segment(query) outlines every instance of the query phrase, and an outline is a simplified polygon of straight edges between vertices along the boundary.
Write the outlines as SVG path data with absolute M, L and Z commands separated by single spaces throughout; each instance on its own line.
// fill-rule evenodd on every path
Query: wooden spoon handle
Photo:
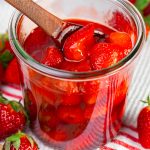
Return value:
M 54 33 L 61 31 L 62 29 L 66 24 L 66 23 L 59 18 L 50 13 L 41 7 L 31 0 L 4 0 L 6 1 L 20 11 L 24 14 L 39 26 L 46 32 L 50 35 L 56 34 Z

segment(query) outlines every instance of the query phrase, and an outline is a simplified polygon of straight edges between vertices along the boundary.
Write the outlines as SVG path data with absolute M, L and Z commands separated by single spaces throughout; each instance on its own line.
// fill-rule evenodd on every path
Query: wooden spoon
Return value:
M 34 22 L 44 30 L 47 34 L 55 37 L 59 35 L 59 33 L 61 33 L 65 27 L 68 27 L 75 30 L 76 29 L 82 26 L 66 22 L 55 16 L 31 0 L 4 0 L 6 1 L 20 11 Z
M 67 33 L 70 32 L 74 31 L 82 27 L 81 25 L 72 23 L 70 22 L 63 21 L 63 20 L 57 17 L 46 10 L 44 9 L 40 6 L 31 0 L 4 0 L 6 1 L 20 11 L 24 14 L 39 26 L 49 35 L 55 37 L 61 44 L 62 40 Z M 102 35 L 102 36 L 105 34 L 100 31 L 95 31 L 95 34 Z

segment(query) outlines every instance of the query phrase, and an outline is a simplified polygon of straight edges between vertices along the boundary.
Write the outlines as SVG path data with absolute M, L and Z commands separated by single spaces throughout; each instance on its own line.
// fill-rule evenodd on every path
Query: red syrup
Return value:
M 115 136 L 121 126 L 121 120 L 124 112 L 125 100 L 130 80 L 130 74 L 122 71 L 116 76 L 110 77 L 106 80 L 104 79 L 82 82 L 65 81 L 42 75 L 35 71 L 29 69 L 29 76 L 25 79 L 27 83 L 24 90 L 26 95 L 25 104 L 29 114 L 32 128 L 38 136 L 54 146 L 59 146 L 69 149 L 68 145 L 72 146 L 76 149 L 82 149 L 93 148 L 103 144 L 110 140 L 114 136 Z M 99 24 L 81 20 L 67 20 L 69 21 L 84 26 L 76 31 L 70 32 L 63 37 L 61 43 L 56 39 L 47 35 L 42 29 L 38 27 L 32 31 L 25 41 L 24 46 L 25 51 L 37 61 L 49 67 L 74 72 L 85 72 L 99 70 L 109 67 L 117 63 L 129 54 L 132 49 L 132 42 L 129 34 L 123 32 L 119 32 Z

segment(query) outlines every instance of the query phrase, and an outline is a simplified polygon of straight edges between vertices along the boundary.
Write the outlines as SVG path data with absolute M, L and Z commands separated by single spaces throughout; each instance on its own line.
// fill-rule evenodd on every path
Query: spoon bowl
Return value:
M 70 22 L 65 21 L 52 14 L 40 6 L 36 3 L 31 0 L 4 0 L 13 6 L 20 11 L 30 19 L 44 30 L 48 35 L 52 36 L 56 39 L 57 39 L 61 44 L 66 34 L 73 32 L 81 28 L 82 27 L 81 25 Z M 104 33 L 98 30 L 95 30 L 95 34 L 97 35 L 104 36 Z

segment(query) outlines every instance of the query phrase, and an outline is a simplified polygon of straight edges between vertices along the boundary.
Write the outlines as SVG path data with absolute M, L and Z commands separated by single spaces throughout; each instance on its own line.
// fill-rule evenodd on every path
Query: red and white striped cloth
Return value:
M 144 149 L 140 144 L 138 139 L 138 135 L 136 127 L 132 126 L 127 125 L 129 124 L 124 124 L 122 129 L 120 131 L 118 135 L 112 141 L 108 143 L 104 146 L 99 149 L 102 150 L 140 150 Z M 1 93 L 2 91 L 3 96 L 7 98 L 13 100 L 11 99 L 18 101 L 22 99 L 22 95 L 21 88 L 17 86 L 12 85 L 8 85 L 6 86 L 1 86 L 0 89 Z M 50 148 L 46 146 L 35 137 L 34 137 L 37 141 L 41 150 L 50 150 Z M 33 136 L 35 135 L 30 131 L 26 131 L 28 132 Z

